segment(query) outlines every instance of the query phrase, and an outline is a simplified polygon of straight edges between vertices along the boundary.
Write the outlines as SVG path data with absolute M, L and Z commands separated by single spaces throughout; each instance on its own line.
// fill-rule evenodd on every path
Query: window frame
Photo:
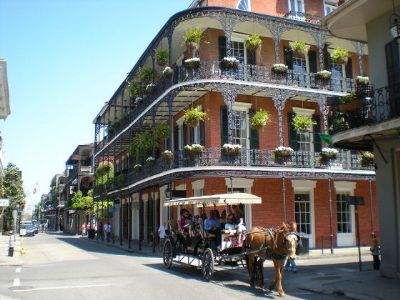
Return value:
M 244 11 L 251 11 L 251 0 L 238 0 L 236 7 L 236 9 Z M 239 7 L 242 2 L 242 1 L 246 1 L 247 9 L 247 10 L 240 9 Z
M 291 1 L 292 0 L 288 0 L 288 8 L 289 12 L 300 13 L 306 14 L 305 13 L 305 4 L 304 0 L 293 0 L 296 2 L 294 2 L 295 4 L 295 8 L 292 8 Z M 301 11 L 298 10 L 298 1 L 301 1 L 302 2 L 302 6 L 303 10 Z

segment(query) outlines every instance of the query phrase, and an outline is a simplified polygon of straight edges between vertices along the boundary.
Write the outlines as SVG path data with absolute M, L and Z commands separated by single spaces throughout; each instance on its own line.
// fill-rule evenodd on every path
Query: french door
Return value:
M 354 206 L 350 205 L 344 200 L 345 194 L 337 194 L 337 245 L 340 247 L 349 246 L 353 246 L 356 244 L 355 233 L 355 229 L 354 231 L 355 225 L 354 221 L 355 219 L 355 215 Z
M 233 123 L 234 127 L 233 134 L 233 140 L 234 144 L 238 144 L 242 146 L 242 149 L 249 149 L 249 140 L 248 111 L 234 110 L 233 113 Z
M 309 238 L 309 245 L 312 249 L 315 245 L 314 241 L 315 237 L 313 230 L 313 204 L 309 193 L 296 193 L 294 201 L 295 205 L 295 220 L 297 224 L 298 228 L 298 232 L 299 232 L 305 235 Z

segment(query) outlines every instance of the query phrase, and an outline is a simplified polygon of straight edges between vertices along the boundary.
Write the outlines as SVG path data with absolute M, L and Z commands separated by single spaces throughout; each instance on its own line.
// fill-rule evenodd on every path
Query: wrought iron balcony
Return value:
M 111 139 L 131 122 L 146 108 L 161 95 L 165 92 L 165 90 L 175 84 L 200 80 L 228 80 L 250 82 L 264 83 L 288 86 L 295 88 L 302 88 L 326 90 L 343 93 L 351 92 L 355 90 L 354 80 L 350 78 L 335 78 L 333 77 L 329 80 L 320 80 L 315 73 L 298 73 L 292 70 L 288 70 L 287 73 L 278 75 L 272 71 L 272 65 L 261 66 L 257 65 L 240 64 L 236 70 L 227 71 L 220 69 L 220 61 L 202 61 L 199 68 L 195 70 L 189 70 L 183 66 L 178 66 L 174 68 L 174 74 L 171 79 L 161 78 L 150 94 L 145 95 L 139 99 L 131 99 L 134 103 L 135 107 L 124 119 L 119 121 L 119 126 L 103 140 L 96 145 L 96 152 L 103 147 L 103 145 Z
M 360 88 L 355 94 L 354 98 L 348 103 L 344 103 L 346 98 L 335 98 L 329 103 L 331 107 L 331 115 L 330 119 L 331 127 L 331 133 L 333 134 L 356 128 L 367 125 L 372 125 L 400 117 L 400 84 L 399 86 L 385 87 L 374 90 L 371 86 Z
M 283 16 L 286 17 L 286 18 L 294 20 L 301 21 L 313 24 L 320 24 L 320 22 L 321 18 L 318 16 L 302 12 L 295 11 L 291 11 Z
M 289 157 L 284 159 L 277 159 L 274 154 L 274 150 L 261 150 L 255 149 L 241 150 L 240 154 L 236 156 L 224 155 L 222 148 L 209 148 L 199 155 L 190 156 L 183 151 L 176 151 L 172 161 L 167 161 L 161 157 L 150 164 L 144 165 L 139 169 L 134 170 L 132 165 L 129 170 L 122 171 L 112 180 L 104 186 L 100 186 L 95 187 L 95 193 L 114 190 L 139 181 L 151 176 L 170 170 L 189 167 L 210 167 L 214 166 L 247 167 L 266 167 L 315 169 L 338 170 L 373 170 L 374 166 L 370 164 L 363 165 L 361 155 L 353 151 L 341 150 L 335 159 L 327 160 L 322 159 L 320 153 L 316 152 L 310 152 L 298 151 Z
M 80 169 L 80 173 L 83 174 L 88 174 L 93 173 L 92 170 L 92 166 L 81 166 Z

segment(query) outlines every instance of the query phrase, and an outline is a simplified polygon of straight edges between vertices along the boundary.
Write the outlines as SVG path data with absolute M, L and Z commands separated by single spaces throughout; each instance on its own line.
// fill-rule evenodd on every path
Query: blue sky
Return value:
M 28 202 L 32 204 L 38 200 L 41 193 L 47 193 L 52 176 L 56 173 L 63 171 L 66 159 L 77 145 L 92 142 L 94 135 L 93 119 L 104 103 L 108 100 L 152 39 L 170 16 L 179 11 L 187 8 L 191 0 L 159 0 L 151 1 L 129 0 L 25 0 L 0 0 L 0 57 L 7 59 L 11 109 L 12 113 L 6 121 L 0 123 L 0 129 L 4 138 L 5 162 L 13 162 L 22 169 L 26 189 L 28 193 Z M 34 195 L 30 193 L 37 182 L 39 187 L 38 193 Z

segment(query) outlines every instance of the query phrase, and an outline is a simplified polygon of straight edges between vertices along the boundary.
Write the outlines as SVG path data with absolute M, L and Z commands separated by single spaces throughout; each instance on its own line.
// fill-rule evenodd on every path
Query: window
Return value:
M 302 233 L 309 234 L 311 234 L 311 206 L 310 195 L 308 194 L 295 194 L 295 220 L 298 226 L 298 231 Z
M 352 233 L 352 217 L 351 208 L 349 204 L 344 200 L 344 196 L 346 196 L 346 194 L 337 194 L 337 232 L 340 233 Z
M 304 0 L 289 0 L 289 5 L 288 3 L 289 11 L 291 12 L 295 12 L 304 13 Z
M 244 42 L 238 41 L 233 41 L 232 40 L 231 45 L 232 56 L 236 57 L 239 61 L 241 64 L 246 63 L 246 53 L 245 49 Z
M 324 6 L 324 8 L 325 16 L 329 14 L 336 9 L 336 5 L 334 4 L 328 3 L 330 2 L 325 1 Z
M 309 131 L 298 131 L 297 134 L 297 141 L 298 145 L 297 149 L 298 151 L 307 152 L 313 152 L 314 150 L 313 144 L 314 142 L 314 129 L 312 126 Z M 299 115 L 312 117 L 314 113 L 314 110 L 307 109 L 296 107 L 294 107 L 293 110 L 296 115 Z
M 250 5 L 250 0 L 239 0 L 238 2 L 237 9 L 246 11 L 250 11 L 251 10 Z

